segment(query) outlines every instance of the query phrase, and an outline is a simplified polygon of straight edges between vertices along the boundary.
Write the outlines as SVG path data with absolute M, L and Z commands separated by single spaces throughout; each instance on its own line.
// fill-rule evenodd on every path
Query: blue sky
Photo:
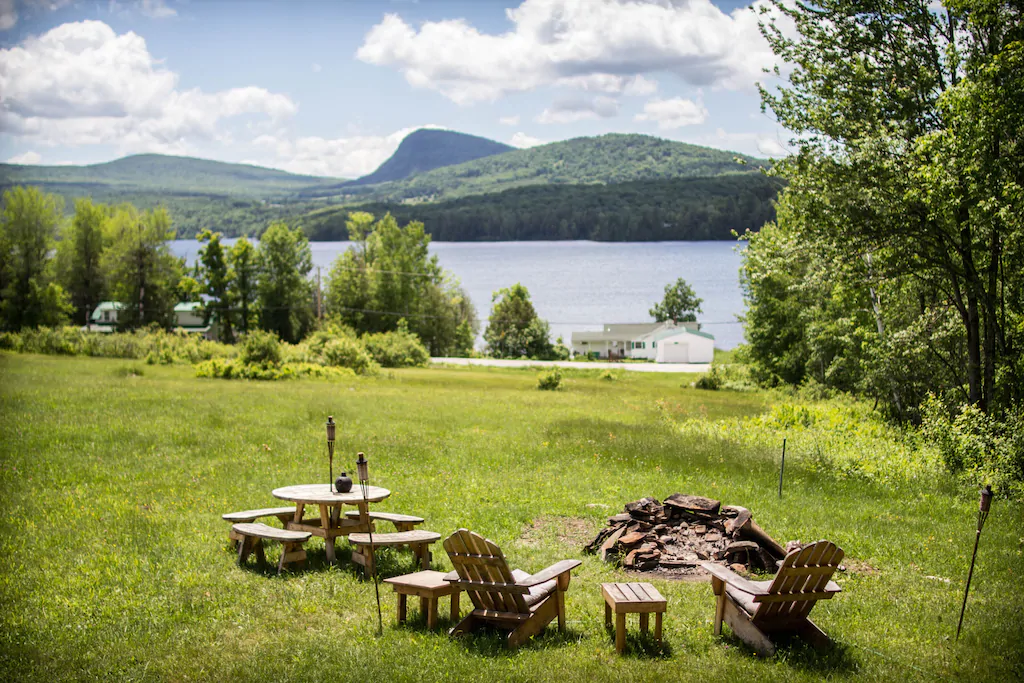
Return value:
M 300 173 L 352 177 L 368 173 L 392 153 L 404 135 L 421 126 L 437 126 L 479 135 L 522 147 L 581 136 L 617 132 L 643 133 L 761 156 L 784 155 L 788 135 L 761 111 L 755 85 L 776 62 L 757 30 L 757 17 L 745 4 L 730 0 L 529 0 L 511 4 L 488 0 L 297 0 L 290 2 L 231 0 L 0 0 L 0 161 L 42 164 L 95 163 L 133 153 L 155 152 L 259 164 Z

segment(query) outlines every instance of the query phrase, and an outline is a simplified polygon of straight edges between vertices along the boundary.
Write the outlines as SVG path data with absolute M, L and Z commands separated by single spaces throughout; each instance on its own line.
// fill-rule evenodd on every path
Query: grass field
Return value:
M 962 638 L 953 640 L 974 533 L 976 493 L 956 489 L 941 476 L 914 476 L 896 483 L 839 475 L 802 457 L 797 444 L 787 461 L 785 496 L 776 497 L 778 453 L 770 445 L 679 429 L 686 416 L 721 422 L 762 414 L 775 399 L 770 394 L 683 389 L 693 377 L 625 373 L 613 381 L 571 369 L 561 392 L 537 392 L 534 372 L 476 368 L 395 371 L 374 379 L 266 383 L 196 379 L 186 366 L 149 366 L 118 360 L 0 354 L 0 602 L 0 680 L 418 680 L 698 681 L 933 680 L 1024 680 L 1024 506 L 998 498 L 985 528 Z M 368 453 L 373 482 L 394 492 L 380 508 L 424 515 L 427 528 L 445 535 L 463 525 L 499 543 L 514 565 L 531 572 L 568 557 L 584 559 L 567 596 L 568 630 L 562 635 L 553 627 L 517 652 L 505 652 L 493 633 L 451 642 L 442 631 L 428 632 L 416 611 L 408 626 L 395 627 L 393 594 L 383 589 L 384 634 L 377 639 L 373 586 L 357 577 L 342 542 L 337 567 L 326 566 L 322 541 L 313 539 L 306 569 L 277 578 L 272 571 L 238 567 L 228 547 L 223 512 L 277 504 L 268 492 L 278 486 L 327 480 L 323 422 L 329 413 L 339 422 L 335 469 L 352 468 L 357 449 Z M 599 583 L 626 577 L 580 550 L 608 515 L 641 496 L 663 497 L 674 492 L 701 494 L 750 508 L 761 526 L 778 539 L 832 539 L 846 550 L 850 570 L 836 577 L 844 591 L 811 615 L 838 645 L 824 657 L 794 641 L 770 661 L 755 657 L 730 635 L 712 635 L 713 600 L 708 583 L 654 582 L 669 601 L 663 649 L 632 637 L 628 654 L 618 657 L 604 626 Z M 412 569 L 408 554 L 386 555 L 381 573 L 395 575 Z M 435 546 L 435 568 L 451 569 L 441 547 Z

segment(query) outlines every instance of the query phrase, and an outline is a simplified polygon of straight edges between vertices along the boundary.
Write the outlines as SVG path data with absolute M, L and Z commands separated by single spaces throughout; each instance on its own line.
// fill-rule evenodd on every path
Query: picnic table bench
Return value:
M 306 554 L 302 546 L 312 535 L 307 532 L 301 532 L 275 528 L 262 523 L 238 523 L 233 525 L 232 530 L 238 537 L 240 541 L 238 552 L 239 564 L 244 564 L 251 552 L 255 551 L 258 561 L 262 564 L 266 562 L 262 543 L 263 539 L 277 541 L 282 543 L 282 550 L 278 565 L 278 575 L 282 572 L 285 565 L 305 562 Z
M 280 521 L 283 527 L 287 525 L 288 520 L 292 518 L 295 508 L 290 506 L 288 507 L 264 508 L 223 514 L 222 519 L 233 524 L 238 523 L 251 523 L 259 519 L 267 517 L 277 517 Z M 243 538 L 237 534 L 232 527 L 229 533 L 229 541 L 236 543 Z
M 413 531 L 416 525 L 424 523 L 424 518 L 418 516 L 395 513 L 370 511 L 368 514 L 369 521 L 384 521 L 391 522 L 399 532 L 408 531 Z M 345 513 L 346 518 L 352 520 L 360 520 L 360 510 L 352 510 Z

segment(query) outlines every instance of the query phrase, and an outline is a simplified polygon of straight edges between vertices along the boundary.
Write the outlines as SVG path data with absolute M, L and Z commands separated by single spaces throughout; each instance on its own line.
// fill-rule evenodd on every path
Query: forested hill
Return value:
M 413 132 L 404 138 L 395 153 L 372 173 L 343 185 L 348 186 L 368 185 L 404 179 L 415 174 L 446 166 L 458 164 L 509 151 L 516 148 L 485 138 L 447 130 L 421 129 Z
M 766 175 L 749 173 L 718 177 L 636 181 L 612 185 L 558 185 L 532 186 L 441 202 L 422 204 L 378 203 L 352 207 L 329 207 L 312 212 L 298 219 L 312 240 L 347 240 L 345 219 L 354 208 L 380 216 L 390 211 L 401 224 L 414 220 L 422 221 L 433 239 L 441 241 L 557 240 L 582 239 L 608 241 L 705 240 L 734 239 L 733 232 L 755 231 L 775 217 L 773 201 L 783 183 Z
M 290 195 L 303 188 L 338 184 L 341 179 L 292 174 L 284 171 L 245 164 L 228 163 L 202 159 L 154 154 L 127 156 L 110 162 L 81 166 L 47 166 L 0 164 L 0 189 L 16 185 L 35 185 L 47 191 L 76 196 L 90 196 L 100 193 L 106 196 L 122 193 L 148 193 L 224 195 L 267 198 Z
M 358 197 L 381 201 L 399 201 L 409 199 L 437 200 L 489 193 L 535 184 L 569 184 L 620 183 L 640 180 L 714 176 L 755 171 L 765 161 L 724 151 L 637 134 L 609 134 L 603 136 L 579 138 L 526 149 L 507 152 L 456 165 L 439 168 L 400 181 L 348 190 Z M 302 194 L 309 196 L 329 196 L 332 191 L 315 188 Z

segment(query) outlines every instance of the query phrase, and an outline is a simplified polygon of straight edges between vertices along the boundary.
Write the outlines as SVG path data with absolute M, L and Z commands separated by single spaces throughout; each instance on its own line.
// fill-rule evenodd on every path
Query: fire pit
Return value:
M 775 571 L 776 561 L 784 558 L 786 550 L 754 522 L 750 510 L 736 506 L 722 506 L 719 501 L 703 497 L 676 493 L 661 502 L 653 498 L 646 498 L 626 504 L 624 512 L 610 517 L 607 524 L 584 550 L 590 553 L 597 553 L 604 561 L 619 563 L 629 570 L 681 575 L 698 574 L 700 562 L 711 561 L 748 571 Z

